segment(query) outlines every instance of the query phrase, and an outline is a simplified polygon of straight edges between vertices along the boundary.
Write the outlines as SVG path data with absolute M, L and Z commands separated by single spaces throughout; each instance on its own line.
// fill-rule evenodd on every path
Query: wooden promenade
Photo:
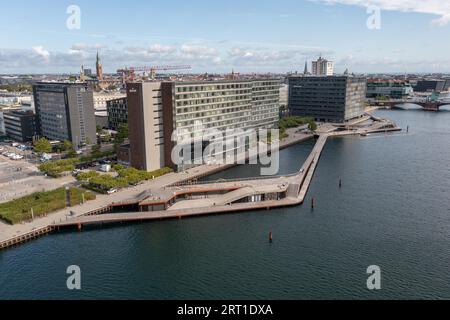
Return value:
M 337 137 L 349 135 L 358 135 L 371 133 L 397 131 L 402 130 L 395 126 L 388 127 L 378 124 L 369 129 L 352 130 L 331 132 L 320 134 L 313 149 L 297 174 L 275 177 L 252 178 L 232 181 L 192 184 L 182 186 L 175 183 L 161 188 L 162 197 L 158 199 L 159 203 L 164 204 L 166 210 L 109 214 L 114 207 L 114 203 L 94 209 L 79 216 L 69 218 L 65 221 L 55 222 L 45 227 L 37 228 L 31 231 L 0 242 L 0 250 L 23 243 L 60 229 L 69 228 L 75 228 L 81 230 L 83 226 L 122 223 L 127 223 L 173 219 L 220 214 L 228 214 L 246 211 L 267 210 L 283 207 L 300 205 L 304 202 L 322 153 L 328 139 L 332 137 Z M 180 195 L 190 195 L 196 190 L 216 190 L 225 190 L 229 193 L 217 196 L 216 200 L 207 199 L 203 200 L 187 200 L 173 203 L 174 198 Z M 241 197 L 250 197 L 262 192 L 280 192 L 286 194 L 283 198 L 249 202 L 236 202 Z M 143 203 L 147 205 L 151 204 L 151 199 L 137 199 L 121 202 L 125 204 Z M 163 196 L 169 194 L 168 198 Z
M 205 199 L 203 206 L 179 209 L 148 212 L 142 212 L 124 213 L 83 216 L 57 223 L 51 226 L 56 229 L 72 227 L 81 230 L 83 226 L 97 224 L 127 223 L 170 219 L 178 219 L 197 216 L 202 216 L 216 214 L 227 214 L 245 211 L 266 210 L 289 206 L 295 206 L 303 203 L 305 198 L 324 147 L 329 135 L 321 135 L 317 141 L 315 146 L 303 165 L 301 170 L 294 176 L 286 177 L 286 181 L 279 181 L 280 178 L 275 179 L 268 176 L 266 180 L 257 180 L 253 181 L 255 185 L 265 184 L 269 186 L 276 182 L 278 186 L 283 183 L 290 183 L 298 186 L 295 193 L 289 195 L 285 198 L 277 200 L 229 204 L 213 205 L 209 199 Z M 244 191 L 242 196 L 248 196 L 248 187 L 243 187 Z M 252 180 L 245 183 L 252 184 Z M 261 191 L 254 191 L 257 193 Z

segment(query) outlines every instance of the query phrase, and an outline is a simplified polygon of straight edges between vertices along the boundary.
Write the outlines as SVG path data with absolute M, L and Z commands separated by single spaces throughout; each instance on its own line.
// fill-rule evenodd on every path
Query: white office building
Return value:
M 332 76 L 334 73 L 334 62 L 330 61 L 327 60 L 321 57 L 316 61 L 312 61 L 312 74 L 316 76 Z

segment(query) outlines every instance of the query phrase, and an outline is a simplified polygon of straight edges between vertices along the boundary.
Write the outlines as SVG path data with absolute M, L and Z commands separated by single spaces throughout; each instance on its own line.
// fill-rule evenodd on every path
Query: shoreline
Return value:
M 64 221 L 70 219 L 101 212 L 115 202 L 120 202 L 129 201 L 129 199 L 138 197 L 141 193 L 151 189 L 157 189 L 167 187 L 176 184 L 190 181 L 221 172 L 235 166 L 240 165 L 236 163 L 231 165 L 204 165 L 192 168 L 180 173 L 171 173 L 153 180 L 149 180 L 138 186 L 124 189 L 112 196 L 97 194 L 97 199 L 79 206 L 65 209 L 49 214 L 45 217 L 41 217 L 31 222 L 13 225 L 10 225 L 0 221 L 0 251 L 8 248 L 48 234 L 56 230 L 52 227 L 55 223 Z M 289 129 L 289 136 L 280 143 L 280 150 L 293 146 L 314 138 L 313 134 L 295 134 L 296 128 Z
M 98 196 L 98 200 L 76 207 L 72 211 L 67 209 L 24 225 L 9 226 L 9 233 L 0 239 L 0 250 L 5 249 L 47 234 L 67 225 L 76 225 L 80 230 L 83 223 L 93 221 L 102 222 L 102 217 L 105 221 L 110 217 L 106 212 L 116 203 L 130 203 L 130 199 L 138 199 L 141 194 L 149 190 L 160 190 L 190 181 L 194 181 L 199 178 L 217 173 L 238 165 L 237 163 L 230 165 L 206 165 L 193 168 L 181 173 L 172 173 L 147 182 L 137 187 L 127 189 L 114 195 L 114 203 L 109 196 Z M 129 212 L 127 217 L 122 216 L 123 221 L 133 219 L 137 221 L 171 218 L 179 218 L 183 216 L 214 214 L 226 212 L 251 211 L 261 209 L 268 209 L 276 207 L 295 206 L 303 203 L 319 161 L 322 150 L 328 137 L 334 137 L 350 135 L 361 135 L 370 132 L 361 129 L 326 133 L 320 135 L 315 147 L 304 163 L 303 168 L 304 172 L 296 175 L 301 177 L 301 182 L 298 187 L 298 194 L 294 198 L 278 200 L 274 202 L 267 202 L 256 205 L 252 203 L 241 203 L 240 206 L 234 205 L 228 205 L 224 207 L 216 207 L 206 210 L 200 208 L 186 209 L 181 211 L 169 213 L 168 209 L 157 214 L 152 213 L 135 217 Z M 280 150 L 314 138 L 315 135 L 295 134 L 295 129 L 291 129 L 292 133 L 280 145 Z M 375 127 L 370 133 L 394 131 L 401 131 L 401 128 L 380 129 Z M 319 153 L 313 153 L 323 135 L 327 138 L 321 147 Z M 82 212 L 73 214 L 73 211 L 81 211 L 82 207 Z M 116 213 L 114 221 L 119 220 Z M 267 177 L 266 181 L 272 178 Z M 246 179 L 246 184 L 250 183 Z M 2 227 L 0 224 L 0 232 Z

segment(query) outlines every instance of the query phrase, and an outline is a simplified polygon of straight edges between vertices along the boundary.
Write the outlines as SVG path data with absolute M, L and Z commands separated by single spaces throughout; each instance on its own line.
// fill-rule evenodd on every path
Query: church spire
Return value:
M 101 81 L 102 79 L 103 81 L 103 71 L 102 66 L 99 55 L 98 50 L 97 52 L 96 63 L 97 79 Z
M 305 64 L 304 73 L 305 75 L 308 74 L 308 61 L 306 61 Z

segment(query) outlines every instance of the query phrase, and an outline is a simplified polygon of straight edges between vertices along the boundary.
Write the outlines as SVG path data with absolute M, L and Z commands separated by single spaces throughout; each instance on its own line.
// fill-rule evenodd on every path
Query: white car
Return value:
M 110 195 L 115 193 L 119 191 L 116 189 L 111 189 L 107 191 L 107 194 Z

